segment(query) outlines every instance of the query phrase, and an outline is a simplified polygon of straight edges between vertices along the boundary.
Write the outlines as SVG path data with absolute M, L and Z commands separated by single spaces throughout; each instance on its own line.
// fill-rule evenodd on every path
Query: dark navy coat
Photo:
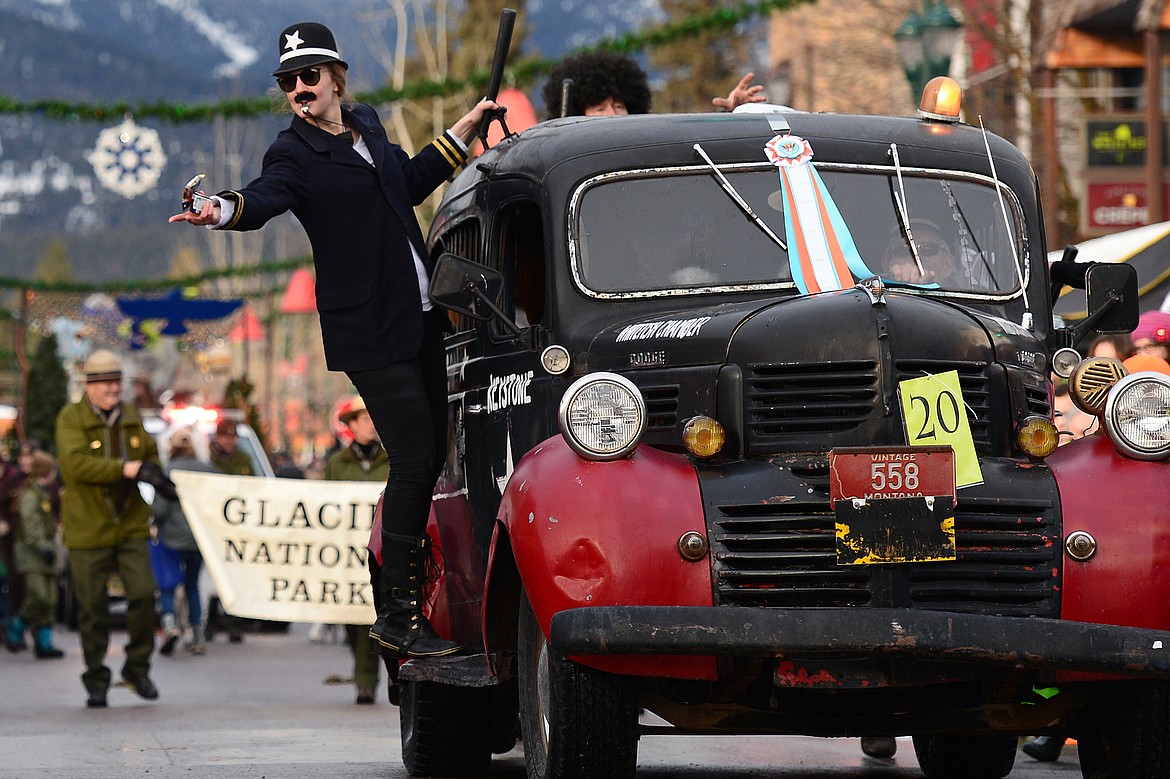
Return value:
M 295 116 L 289 128 L 281 132 L 265 154 L 261 175 L 239 191 L 220 192 L 221 197 L 234 201 L 236 210 L 225 229 L 254 230 L 285 211 L 291 211 L 303 225 L 311 242 L 316 272 L 316 299 L 328 369 L 348 372 L 374 369 L 415 358 L 420 348 L 422 329 L 422 303 L 410 246 L 412 242 L 430 272 L 432 266 L 414 211 L 467 157 L 449 132 L 434 141 L 412 158 L 388 139 L 373 107 L 359 104 L 342 111 L 343 121 L 361 134 L 374 159 L 373 167 L 354 149 L 350 132 L 334 136 Z

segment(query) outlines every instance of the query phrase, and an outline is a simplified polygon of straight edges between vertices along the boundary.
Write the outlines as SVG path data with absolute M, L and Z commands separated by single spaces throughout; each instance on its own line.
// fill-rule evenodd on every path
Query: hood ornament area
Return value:
M 869 298 L 872 305 L 885 304 L 884 295 L 888 288 L 879 276 L 873 276 L 868 278 L 858 281 L 855 287 L 865 292 Z

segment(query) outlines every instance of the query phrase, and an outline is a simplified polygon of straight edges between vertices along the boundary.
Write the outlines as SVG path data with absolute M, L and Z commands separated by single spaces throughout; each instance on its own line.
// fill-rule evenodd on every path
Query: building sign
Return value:
M 1092 229 L 1124 229 L 1149 224 L 1147 201 L 1147 186 L 1145 182 L 1130 181 L 1126 182 L 1113 181 L 1109 182 L 1088 182 L 1087 205 L 1088 227 Z M 1170 202 L 1170 186 L 1164 186 L 1163 195 L 1163 203 Z
M 1140 119 L 1124 119 L 1088 120 L 1086 124 L 1087 163 L 1089 167 L 1116 167 L 1123 166 L 1140 167 L 1145 165 L 1147 145 L 1146 123 Z M 1164 143 L 1166 139 L 1164 127 L 1163 134 Z M 1165 161 L 1166 155 L 1164 151 L 1163 156 Z

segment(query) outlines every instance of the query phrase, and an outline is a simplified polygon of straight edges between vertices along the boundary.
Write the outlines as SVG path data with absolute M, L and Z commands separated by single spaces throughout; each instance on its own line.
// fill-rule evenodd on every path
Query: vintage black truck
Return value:
M 519 723 L 531 779 L 634 776 L 639 736 L 649 733 L 909 735 L 927 776 L 1002 777 L 1011 771 L 1019 735 L 1045 733 L 1056 722 L 1077 737 L 1085 777 L 1170 777 L 1170 382 L 1161 374 L 1128 374 L 1115 360 L 1080 360 L 1070 348 L 1093 331 L 1127 331 L 1136 322 L 1136 282 L 1127 268 L 1062 261 L 1048 268 L 1037 178 L 1017 149 L 1000 137 L 959 121 L 953 81 L 929 91 L 918 118 L 813 114 L 777 107 L 761 112 L 561 119 L 544 122 L 487 150 L 453 182 L 431 227 L 432 299 L 451 310 L 455 329 L 447 339 L 451 431 L 448 463 L 436 493 L 430 531 L 441 553 L 428 607 L 436 628 L 470 647 L 463 657 L 403 663 L 398 674 L 405 764 L 413 775 L 466 775 L 487 772 L 492 753 L 512 749 Z M 1099 417 L 1100 432 L 1056 449 L 1052 371 L 1069 376 L 1076 400 Z M 1087 288 L 1091 316 L 1075 329 L 1054 324 L 1051 305 L 1065 284 Z M 667 727 L 646 725 L 639 709 L 658 715 Z

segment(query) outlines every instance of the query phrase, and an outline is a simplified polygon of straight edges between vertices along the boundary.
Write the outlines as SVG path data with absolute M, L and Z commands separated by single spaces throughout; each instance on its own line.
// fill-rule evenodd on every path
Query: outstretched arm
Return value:
M 749 103 L 758 103 L 766 101 L 766 97 L 762 93 L 764 87 L 760 85 L 752 85 L 751 83 L 754 78 L 754 72 L 748 72 L 731 91 L 727 97 L 716 97 L 712 99 L 712 104 L 718 108 L 729 112 L 734 110 L 737 106 Z

